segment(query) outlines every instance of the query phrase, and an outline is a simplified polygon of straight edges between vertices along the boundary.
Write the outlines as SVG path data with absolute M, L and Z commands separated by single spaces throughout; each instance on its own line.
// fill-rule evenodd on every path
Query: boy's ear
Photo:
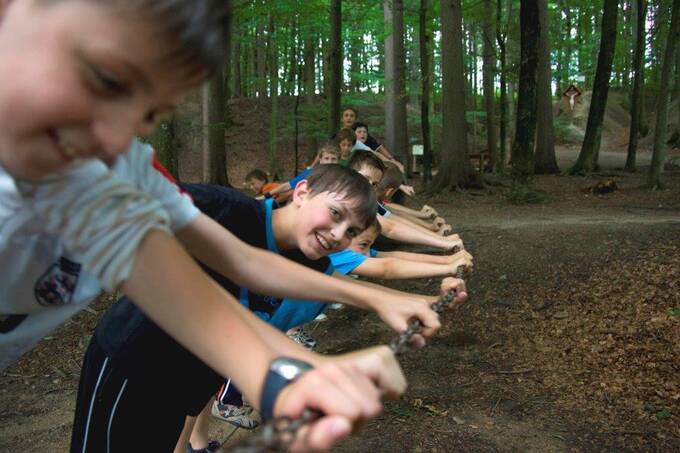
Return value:
M 293 192 L 292 198 L 292 202 L 295 206 L 300 207 L 310 195 L 308 183 L 306 179 L 300 181 L 296 186 Z

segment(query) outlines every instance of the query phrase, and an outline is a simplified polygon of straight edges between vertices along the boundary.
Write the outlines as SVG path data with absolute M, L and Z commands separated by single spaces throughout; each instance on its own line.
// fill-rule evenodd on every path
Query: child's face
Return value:
M 370 248 L 374 242 L 377 236 L 376 228 L 370 227 L 365 230 L 354 238 L 352 239 L 351 243 L 350 248 L 356 252 L 363 255 L 368 256 L 370 252 Z
M 16 178 L 39 179 L 63 169 L 76 159 L 98 158 L 110 163 L 119 154 L 125 152 L 134 136 L 152 132 L 157 116 L 172 109 L 180 94 L 191 84 L 168 71 L 161 71 L 158 63 L 162 50 L 153 35 L 155 27 L 106 6 L 106 2 L 63 1 L 50 4 L 27 1 L 11 1 L 0 5 L 0 75 L 3 81 L 0 85 L 0 163 Z
M 260 193 L 265 183 L 264 181 L 254 177 L 247 180 L 247 183 L 251 191 L 255 192 L 256 193 Z
M 353 147 L 353 143 L 348 139 L 344 139 L 346 140 L 342 140 L 339 144 L 341 151 L 341 155 L 343 156 L 347 156 L 350 154 Z
M 358 127 L 355 131 L 356 136 L 358 141 L 362 142 L 363 143 L 367 140 L 368 136 L 368 132 L 366 128 L 364 127 Z
M 367 179 L 374 188 L 375 189 L 382 178 L 383 172 L 376 168 L 372 166 L 365 165 L 359 169 L 358 172 Z
M 342 119 L 343 127 L 346 128 L 351 128 L 351 127 L 356 121 L 356 115 L 354 111 L 350 109 L 348 109 L 342 112 Z
M 319 162 L 321 164 L 334 164 L 338 163 L 339 160 L 337 155 L 332 153 L 323 152 L 320 157 Z
M 293 203 L 299 208 L 295 231 L 296 245 L 308 258 L 315 259 L 348 248 L 352 240 L 363 228 L 352 209 L 352 201 L 343 199 L 338 194 L 326 192 L 312 196 L 309 192 L 306 181 L 301 181 L 296 188 L 293 197 Z

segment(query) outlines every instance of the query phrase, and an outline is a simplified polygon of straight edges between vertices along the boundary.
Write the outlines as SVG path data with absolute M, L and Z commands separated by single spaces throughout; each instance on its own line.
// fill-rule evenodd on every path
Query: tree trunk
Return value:
M 508 126 L 509 122 L 508 115 L 508 106 L 507 67 L 507 47 L 506 42 L 508 34 L 508 27 L 503 27 L 502 0 L 497 0 L 497 25 L 496 32 L 499 51 L 500 67 L 500 97 L 499 101 L 500 105 L 500 127 L 499 134 L 500 154 L 497 167 L 499 172 L 504 172 L 507 159 L 507 148 Z
M 361 69 L 362 58 L 361 57 L 361 48 L 363 44 L 362 36 L 355 36 L 350 41 L 350 79 L 349 90 L 354 93 L 359 92 L 360 87 Z
M 240 97 L 243 95 L 242 86 L 241 61 L 241 41 L 239 36 L 235 36 L 237 29 L 232 26 L 232 52 L 233 57 L 231 66 L 233 67 L 232 96 L 235 97 Z
M 408 137 L 406 113 L 405 70 L 404 39 L 403 0 L 384 0 L 384 12 L 386 31 L 385 50 L 385 143 L 387 148 L 395 155 L 400 157 L 406 168 L 407 174 L 411 173 L 411 162 L 408 151 Z
M 653 151 L 648 181 L 649 186 L 654 189 L 663 188 L 661 177 L 665 161 L 668 109 L 670 94 L 671 73 L 675 62 L 675 51 L 677 42 L 680 38 L 680 0 L 674 0 L 673 2 L 671 23 L 666 42 L 666 47 L 662 64 L 661 75 L 660 88 L 657 101 Z
M 462 11 L 461 0 L 440 0 L 441 4 L 442 100 L 442 119 L 441 160 L 438 172 L 433 185 L 435 190 L 451 189 L 465 185 L 472 170 L 468 157 L 467 126 L 465 118 L 465 88 L 463 54 L 462 21 Z
M 644 82 L 642 70 L 644 55 L 645 33 L 645 25 L 647 10 L 647 0 L 631 0 L 635 5 L 636 14 L 635 21 L 635 49 L 633 61 L 633 86 L 631 96 L 631 121 L 630 125 L 628 149 L 625 170 L 631 172 L 636 172 L 636 157 L 640 124 L 641 105 L 642 101 L 641 95 Z
M 496 52 L 494 42 L 496 37 L 495 6 L 492 0 L 484 0 L 485 8 L 485 16 L 483 32 L 484 45 L 483 64 L 483 83 L 486 117 L 487 149 L 490 156 L 490 164 L 493 171 L 496 171 L 498 162 L 497 133 L 497 129 L 495 111 L 495 96 L 494 79 L 496 71 Z M 483 161 L 480 161 L 480 168 L 483 168 Z
M 225 74 L 228 61 L 226 61 L 224 66 L 213 75 L 207 82 L 204 100 L 206 109 L 204 129 L 204 136 L 207 141 L 207 168 L 204 169 L 204 178 L 208 183 L 229 186 L 227 171 L 226 146 L 225 139 L 226 108 L 225 105 Z
M 311 35 L 311 30 L 307 30 L 307 35 L 304 39 L 304 53 L 303 58 L 304 62 L 303 77 L 304 82 L 303 86 L 305 95 L 308 103 L 313 102 L 315 91 L 315 40 Z
M 179 181 L 179 169 L 177 152 L 177 148 L 175 143 L 174 116 L 160 122 L 148 140 L 154 150 L 154 155 L 158 160 L 171 174 L 175 179 Z
M 602 32 L 596 72 L 584 141 L 576 163 L 570 170 L 571 175 L 592 171 L 597 165 L 596 156 L 599 152 L 604 114 L 607 101 L 610 77 L 616 42 L 617 29 L 618 0 L 604 0 L 604 11 L 602 21 Z
M 341 0 L 331 0 L 331 29 L 329 51 L 329 60 L 330 66 L 329 77 L 329 92 L 327 93 L 329 102 L 329 113 L 328 134 L 331 136 L 336 133 L 340 122 L 341 95 L 343 71 L 342 40 L 342 13 Z
M 429 4 L 429 0 L 421 0 L 419 14 L 419 42 L 421 81 L 422 85 L 421 98 L 421 126 L 423 141 L 423 172 L 422 179 L 425 186 L 432 180 L 432 154 L 430 134 L 429 107 L 430 107 L 431 79 L 429 47 L 431 40 L 431 36 L 427 26 L 428 20 Z
M 548 0 L 538 0 L 540 28 L 536 94 L 537 98 L 537 132 L 534 162 L 534 173 L 539 174 L 554 174 L 559 172 L 555 154 L 552 96 L 551 75 L 549 23 L 548 14 Z
M 530 182 L 533 172 L 533 155 L 536 126 L 536 104 L 538 52 L 541 27 L 539 20 L 539 13 L 538 0 L 521 0 L 520 6 L 521 56 L 519 83 L 519 91 L 517 113 L 516 135 L 513 147 L 513 158 L 512 173 L 514 182 L 520 184 L 526 184 Z
M 269 19 L 269 41 L 268 52 L 269 56 L 271 109 L 270 124 L 270 173 L 274 180 L 278 179 L 278 127 L 278 118 L 279 114 L 278 110 L 279 92 L 278 57 L 278 53 L 275 24 L 273 15 L 270 12 Z
M 256 86 L 256 93 L 258 98 L 266 97 L 267 93 L 266 84 L 267 86 L 266 73 L 267 44 L 264 38 L 264 29 L 261 24 L 258 24 L 256 31 Z

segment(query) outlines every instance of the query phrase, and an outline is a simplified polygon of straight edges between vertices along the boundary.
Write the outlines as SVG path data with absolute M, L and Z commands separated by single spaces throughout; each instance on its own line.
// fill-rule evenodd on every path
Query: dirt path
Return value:
M 669 279 L 656 279 L 655 275 L 676 275 L 680 245 L 680 172 L 667 174 L 671 189 L 653 193 L 641 188 L 644 175 L 623 175 L 576 178 L 546 176 L 537 179 L 537 187 L 550 195 L 545 204 L 516 206 L 507 203 L 504 187 L 492 187 L 490 193 L 445 193 L 428 201 L 455 224 L 475 259 L 475 273 L 469 278 L 470 300 L 460 311 L 447 315 L 442 331 L 427 348 L 404 357 L 402 363 L 411 387 L 399 402 L 387 402 L 384 414 L 337 450 L 347 452 L 384 451 L 630 451 L 635 450 L 680 451 L 680 386 L 680 321 L 666 312 L 680 306 L 680 287 Z M 0 376 L 0 451 L 67 451 L 80 359 L 93 327 L 109 301 L 100 301 L 45 341 L 34 352 Z M 316 324 L 312 333 L 323 352 L 334 353 L 387 342 L 394 336 L 375 316 L 351 309 L 330 312 L 328 322 Z M 394 288 L 425 293 L 436 292 L 437 279 L 389 283 Z M 596 196 L 585 190 L 599 180 L 614 177 L 621 190 L 605 196 Z M 214 423 L 215 437 L 225 436 L 224 426 Z M 629 347 L 620 361 L 617 347 Z M 633 306 L 642 313 L 625 311 Z

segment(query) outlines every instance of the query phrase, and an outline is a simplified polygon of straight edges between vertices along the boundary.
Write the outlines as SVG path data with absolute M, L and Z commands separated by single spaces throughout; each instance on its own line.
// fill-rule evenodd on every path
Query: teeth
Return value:
M 318 234 L 316 234 L 317 239 L 321 244 L 323 248 L 327 250 L 330 249 L 330 245 L 329 244 L 323 237 Z

